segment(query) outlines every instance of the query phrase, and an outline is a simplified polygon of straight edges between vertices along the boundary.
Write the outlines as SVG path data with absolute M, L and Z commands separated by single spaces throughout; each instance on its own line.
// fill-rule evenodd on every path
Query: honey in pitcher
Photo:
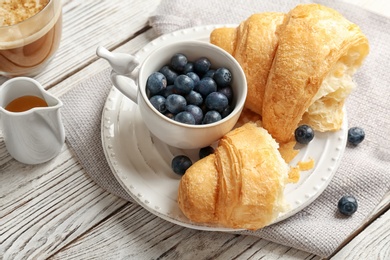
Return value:
M 11 112 L 23 112 L 31 109 L 35 107 L 48 107 L 48 106 L 47 102 L 43 99 L 39 97 L 35 96 L 27 95 L 26 96 L 22 96 L 13 100 L 5 107 L 5 109 Z

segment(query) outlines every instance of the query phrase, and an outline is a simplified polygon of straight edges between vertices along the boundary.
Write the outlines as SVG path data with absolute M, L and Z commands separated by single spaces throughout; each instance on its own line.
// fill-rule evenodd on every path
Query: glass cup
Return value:
M 41 72 L 53 57 L 60 44 L 62 29 L 62 5 L 61 0 L 50 0 L 43 9 L 31 17 L 12 25 L 5 25 L 4 18 L 0 18 L 0 26 L 0 42 L 0 74 L 7 77 L 24 76 L 33 76 Z M 25 4 L 26 0 L 13 0 L 14 4 Z M 11 1 L 0 1 L 0 8 L 4 7 Z M 11 10 L 10 14 L 18 15 L 15 10 Z M 38 0 L 30 2 L 40 2 Z

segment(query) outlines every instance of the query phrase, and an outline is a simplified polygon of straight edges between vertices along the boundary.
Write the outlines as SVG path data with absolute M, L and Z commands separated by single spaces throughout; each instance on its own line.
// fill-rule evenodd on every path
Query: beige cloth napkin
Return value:
M 352 21 L 359 24 L 370 40 L 371 52 L 364 65 L 355 77 L 358 87 L 348 99 L 347 106 L 349 125 L 363 127 L 366 132 L 366 139 L 358 147 L 347 147 L 340 166 L 331 183 L 316 201 L 300 212 L 284 221 L 255 232 L 239 232 L 242 234 L 253 235 L 288 246 L 297 248 L 324 257 L 331 255 L 347 237 L 351 235 L 364 221 L 390 189 L 390 108 L 390 81 L 388 75 L 390 68 L 390 31 L 390 19 L 371 13 L 350 5 L 333 1 L 318 1 L 339 11 Z M 133 200 L 121 187 L 111 172 L 104 155 L 100 135 L 100 125 L 103 106 L 111 86 L 108 70 L 104 70 L 79 85 L 61 97 L 64 104 L 63 115 L 67 136 L 67 142 L 73 149 L 88 174 L 95 182 L 108 191 L 127 200 Z M 160 34 L 186 27 L 204 24 L 238 23 L 254 12 L 267 11 L 288 11 L 301 1 L 263 1 L 249 0 L 245 1 L 227 0 L 222 1 L 212 0 L 163 0 L 150 22 L 156 32 Z M 358 198 L 359 206 L 358 210 L 352 217 L 344 217 L 337 213 L 337 202 L 342 195 L 351 194 Z

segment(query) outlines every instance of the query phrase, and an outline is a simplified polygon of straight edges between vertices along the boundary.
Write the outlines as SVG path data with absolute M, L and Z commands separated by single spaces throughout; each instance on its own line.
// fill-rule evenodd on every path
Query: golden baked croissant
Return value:
M 289 168 L 278 151 L 278 144 L 265 129 L 253 122 L 249 122 L 231 131 L 221 139 L 215 153 L 208 156 L 194 163 L 186 172 L 180 182 L 178 194 L 178 204 L 184 215 L 194 222 L 233 228 L 243 228 L 253 230 L 258 229 L 272 223 L 279 213 L 287 209 L 283 194 L 285 185 L 288 179 Z
M 324 131 L 337 130 L 342 126 L 344 100 L 353 88 L 352 76 L 369 52 L 368 40 L 357 25 L 353 24 L 333 9 L 317 4 L 309 4 L 297 6 L 281 19 L 281 15 L 270 22 L 269 17 L 276 14 L 264 13 L 249 17 L 247 21 L 242 22 L 238 28 L 220 28 L 213 31 L 210 36 L 210 42 L 224 48 L 234 56 L 243 67 L 247 77 L 248 85 L 248 94 L 246 106 L 255 112 L 262 115 L 263 125 L 277 141 L 284 143 L 291 139 L 294 131 L 300 122 L 310 124 L 315 130 Z M 257 73 L 248 73 L 250 65 Z M 259 29 L 259 26 L 270 30 L 268 33 Z

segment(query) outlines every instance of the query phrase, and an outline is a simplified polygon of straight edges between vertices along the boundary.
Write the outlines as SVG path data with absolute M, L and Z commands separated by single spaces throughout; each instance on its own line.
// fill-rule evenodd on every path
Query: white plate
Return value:
M 115 177 L 136 202 L 152 213 L 166 220 L 176 224 L 195 229 L 214 231 L 232 231 L 236 229 L 201 225 L 190 221 L 183 215 L 177 204 L 177 193 L 180 177 L 173 172 L 170 166 L 172 158 L 177 155 L 186 154 L 196 161 L 197 151 L 185 151 L 168 146 L 150 134 L 143 122 L 137 106 L 113 87 L 107 98 L 102 117 L 102 138 L 104 153 Z M 301 173 L 300 181 L 295 184 L 288 184 L 285 190 L 286 199 L 290 206 L 290 210 L 280 215 L 274 223 L 285 219 L 300 211 L 316 199 L 328 185 L 338 167 L 346 145 L 347 137 L 347 120 L 345 115 L 341 131 L 325 133 L 316 133 L 315 138 L 308 145 L 301 148 L 300 152 L 290 164 L 294 165 L 299 161 L 311 158 L 315 160 L 315 168 L 309 171 Z M 141 62 L 149 52 L 163 45 L 179 40 L 192 40 L 209 41 L 209 33 L 219 25 L 197 27 L 186 29 L 162 36 L 152 41 L 136 54 Z

